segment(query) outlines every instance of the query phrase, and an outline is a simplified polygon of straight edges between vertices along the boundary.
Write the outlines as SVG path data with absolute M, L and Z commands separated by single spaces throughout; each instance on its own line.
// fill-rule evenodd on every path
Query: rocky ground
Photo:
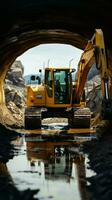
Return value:
M 24 115 L 23 117 L 25 103 L 24 99 L 24 95 L 25 89 L 24 87 L 19 88 L 21 87 L 15 86 L 15 87 L 11 85 L 9 85 L 7 86 L 9 87 L 5 86 L 5 93 L 7 97 L 6 98 L 6 105 L 10 112 L 16 125 L 16 126 L 21 127 L 23 127 L 23 121 Z
M 111 200 L 112 198 L 112 130 L 112 122 L 108 122 L 104 124 L 97 129 L 98 136 L 99 134 L 100 136 L 96 141 L 86 142 L 83 147 L 84 153 L 86 153 L 88 155 L 89 163 L 89 168 L 93 170 L 93 171 L 97 173 L 93 176 L 89 178 L 87 178 L 87 180 L 89 184 L 87 187 L 91 194 L 91 199 L 89 200 Z

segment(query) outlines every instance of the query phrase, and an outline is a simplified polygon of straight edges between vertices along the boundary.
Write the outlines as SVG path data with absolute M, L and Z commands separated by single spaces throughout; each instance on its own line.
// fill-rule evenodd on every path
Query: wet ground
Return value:
M 15 132 L 10 133 L 6 133 L 2 126 L 0 137 L 0 200 L 17 199 L 23 199 L 27 200 L 36 199 L 49 199 L 60 200 L 64 199 L 67 200 L 71 200 L 78 199 L 76 200 L 84 199 L 88 199 L 90 194 L 88 192 L 86 188 L 87 183 L 86 178 L 93 174 L 93 172 L 87 169 L 87 162 L 88 160 L 87 155 L 84 155 L 79 145 L 75 141 L 73 137 L 72 138 L 64 137 L 64 140 L 58 137 L 52 138 L 42 138 L 38 135 L 20 134 L 15 134 Z M 58 125 L 52 125 L 57 129 L 63 129 L 64 124 Z
M 73 138 L 61 140 L 57 137 L 52 139 L 42 138 L 38 135 L 27 135 L 11 133 L 6 133 L 1 127 L 0 140 L 0 200 L 11 200 L 15 199 L 17 200 L 21 198 L 25 200 L 40 199 L 69 200 L 75 200 L 73 199 L 80 200 L 111 200 L 112 194 L 112 144 L 112 138 L 107 129 L 106 128 L 108 135 L 103 135 L 99 140 L 94 140 L 79 144 Z M 57 128 L 61 128 L 60 126 Z

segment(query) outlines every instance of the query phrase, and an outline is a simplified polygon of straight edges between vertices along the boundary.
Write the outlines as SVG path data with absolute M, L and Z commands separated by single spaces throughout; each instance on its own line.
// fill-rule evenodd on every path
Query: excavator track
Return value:
M 24 119 L 25 129 L 33 130 L 34 129 L 40 129 L 41 127 L 41 109 L 30 108 L 26 108 L 25 111 Z
M 74 108 L 70 114 L 68 119 L 68 123 L 71 128 L 90 128 L 91 116 L 91 112 L 89 108 Z

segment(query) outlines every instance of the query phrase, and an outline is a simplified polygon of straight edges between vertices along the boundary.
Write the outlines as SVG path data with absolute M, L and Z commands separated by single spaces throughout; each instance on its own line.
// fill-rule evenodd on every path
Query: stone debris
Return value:
M 5 81 L 9 83 L 11 83 L 11 85 L 19 86 L 20 87 L 24 87 L 25 82 L 23 77 L 24 69 L 23 65 L 22 65 L 21 61 L 17 61 L 17 59 L 12 65 L 8 71 L 6 76 L 6 80 Z
M 6 105 L 9 111 L 11 116 L 13 117 L 13 121 L 11 126 L 17 127 L 18 128 L 23 127 L 23 121 L 24 115 L 23 117 L 24 112 L 25 102 L 25 87 L 24 83 L 23 74 L 24 69 L 20 61 L 15 61 L 8 72 L 6 76 L 5 82 L 4 85 L 5 97 Z M 8 123 L 7 119 L 5 123 L 8 124 Z

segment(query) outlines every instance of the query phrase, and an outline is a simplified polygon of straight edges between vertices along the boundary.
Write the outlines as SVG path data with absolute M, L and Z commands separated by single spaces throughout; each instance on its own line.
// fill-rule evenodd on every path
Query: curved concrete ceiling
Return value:
M 108 49 L 112 49 L 112 42 L 110 41 L 112 33 L 111 27 L 112 23 L 111 19 L 112 3 L 108 0 L 97 0 L 92 1 L 86 0 L 51 0 L 6 0 L 2 1 L 0 7 L 0 65 L 10 65 L 14 59 L 28 49 L 39 44 L 55 42 L 71 44 L 79 48 L 83 49 L 86 43 L 87 39 L 90 39 L 94 32 L 94 28 L 102 28 L 105 36 L 106 46 L 107 44 Z

